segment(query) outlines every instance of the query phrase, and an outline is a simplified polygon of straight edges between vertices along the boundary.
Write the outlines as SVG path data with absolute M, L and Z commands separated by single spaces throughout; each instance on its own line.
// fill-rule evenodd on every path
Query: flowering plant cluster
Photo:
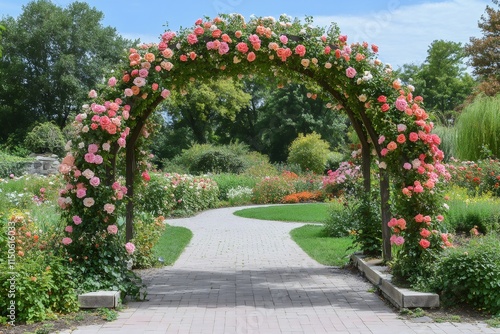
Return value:
M 500 159 L 488 159 L 475 162 L 469 161 L 460 161 L 456 159 L 451 159 L 451 162 L 446 165 L 452 176 L 452 182 L 467 189 L 469 193 L 474 196 L 479 196 L 486 193 L 490 193 L 494 196 L 500 197 Z
M 296 193 L 285 196 L 282 200 L 283 203 L 299 203 L 304 202 L 315 201 L 322 198 L 323 196 L 322 192 L 320 191 L 311 192 L 309 191 L 304 191 L 302 192 Z
M 423 99 L 412 95 L 413 87 L 404 85 L 394 77 L 391 66 L 382 63 L 377 57 L 378 47 L 367 43 L 349 43 L 347 36 L 341 34 L 335 24 L 326 31 L 312 26 L 312 18 L 306 18 L 305 23 L 283 16 L 278 20 L 269 17 L 253 19 L 247 23 L 239 14 L 196 20 L 194 26 L 178 32 L 166 31 L 158 43 L 146 44 L 129 50 L 127 58 L 120 68 L 111 75 L 101 92 L 91 91 L 89 95 L 91 101 L 76 118 L 75 123 L 79 136 L 77 141 L 68 145 L 70 151 L 61 164 L 61 172 L 66 176 L 67 184 L 60 194 L 59 205 L 67 212 L 68 234 L 63 241 L 74 254 L 102 254 L 97 250 L 103 245 L 119 258 L 125 252 L 124 245 L 115 244 L 114 228 L 117 209 L 132 186 L 128 181 L 127 188 L 116 180 L 118 153 L 127 151 L 128 167 L 132 166 L 131 159 L 139 162 L 133 172 L 148 180 L 147 165 L 143 159 L 146 155 L 137 148 L 153 129 L 147 118 L 161 101 L 170 95 L 170 88 L 185 93 L 185 82 L 231 76 L 241 78 L 244 73 L 270 74 L 279 78 L 281 88 L 288 80 L 298 80 L 314 84 L 310 96 L 333 100 L 327 107 L 338 110 L 344 109 L 354 121 L 364 128 L 379 159 L 379 168 L 387 170 L 393 179 L 394 193 L 392 211 L 396 219 L 406 219 L 406 229 L 393 230 L 397 237 L 405 238 L 401 253 L 413 261 L 418 260 L 423 251 L 440 249 L 444 242 L 431 243 L 429 247 L 422 247 L 420 233 L 425 226 L 413 220 L 416 215 L 431 216 L 432 230 L 437 229 L 441 178 L 449 176 L 442 162 L 443 154 L 439 147 L 440 138 L 430 132 L 433 126 L 422 106 Z M 284 196 L 293 192 L 293 186 L 281 178 L 266 178 L 254 190 L 254 197 L 260 202 L 280 201 Z M 281 184 L 273 194 L 268 193 L 266 185 L 277 182 Z
M 197 177 L 191 175 L 174 173 L 158 174 L 151 174 L 151 180 L 146 188 L 138 195 L 138 210 L 156 215 L 173 216 L 190 214 L 210 208 L 214 208 L 218 202 L 219 190 L 217 184 L 210 178 L 205 176 Z
M 336 171 L 328 170 L 327 176 L 323 177 L 322 183 L 322 187 L 324 191 L 332 196 L 340 196 L 343 192 L 352 193 L 354 192 L 357 184 L 361 177 L 360 167 L 359 165 L 355 165 L 351 162 L 342 162 Z

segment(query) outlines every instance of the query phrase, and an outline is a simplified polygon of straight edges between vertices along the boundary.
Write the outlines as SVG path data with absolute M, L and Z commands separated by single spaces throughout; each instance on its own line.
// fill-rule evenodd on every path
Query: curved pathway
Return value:
M 321 265 L 307 256 L 289 237 L 289 231 L 304 224 L 298 223 L 286 223 L 240 218 L 231 214 L 240 208 L 225 208 L 204 212 L 192 218 L 169 220 L 170 225 L 187 227 L 193 231 L 193 240 L 173 266 L 144 272 L 144 281 L 148 286 L 148 302 L 130 302 L 116 321 L 96 326 L 81 327 L 71 333 L 77 334 L 90 333 L 255 333 L 314 333 L 365 334 L 444 333 L 500 333 L 500 329 L 487 328 L 484 324 L 419 323 L 398 319 L 397 313 L 383 302 L 377 295 L 368 291 L 372 286 L 354 273 Z

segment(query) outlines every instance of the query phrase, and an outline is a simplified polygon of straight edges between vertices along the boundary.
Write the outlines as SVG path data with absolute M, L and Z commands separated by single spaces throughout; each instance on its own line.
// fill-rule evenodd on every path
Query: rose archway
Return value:
M 346 112 L 361 142 L 362 148 L 364 185 L 368 191 L 370 184 L 370 166 L 373 158 L 378 162 L 382 205 L 384 257 L 390 259 L 391 244 L 399 246 L 395 264 L 400 266 L 402 276 L 407 263 L 412 267 L 424 264 L 448 243 L 446 235 L 439 232 L 441 197 L 438 186 L 447 173 L 441 162 L 444 154 L 439 149 L 440 138 L 430 132 L 433 126 L 422 106 L 422 97 L 412 97 L 413 87 L 404 85 L 393 75 L 391 67 L 377 59 L 378 47 L 365 42 L 351 44 L 334 24 L 326 31 L 312 26 L 310 18 L 304 23 L 286 18 L 258 18 L 246 23 L 241 15 L 223 15 L 214 19 L 198 19 L 192 28 L 175 33 L 168 31 L 163 34 L 159 43 L 142 45 L 136 49 L 130 49 L 123 62 L 109 77 L 107 84 L 98 92 L 89 92 L 90 101 L 77 116 L 74 124 L 78 131 L 78 140 L 68 144 L 69 152 L 60 166 L 68 185 L 60 191 L 59 204 L 65 214 L 67 235 L 62 241 L 71 257 L 83 274 L 93 272 L 105 278 L 108 273 L 95 268 L 107 268 L 111 262 L 121 269 L 111 274 L 127 277 L 126 268 L 122 268 L 128 252 L 133 252 L 133 245 L 124 243 L 118 236 L 117 207 L 127 205 L 126 240 L 132 238 L 134 186 L 147 174 L 146 154 L 140 150 L 142 140 L 150 132 L 148 118 L 162 101 L 168 98 L 172 89 L 182 92 L 187 82 L 225 77 L 240 77 L 245 74 L 273 75 L 284 83 L 297 80 L 310 83 L 314 93 L 331 102 L 332 112 Z

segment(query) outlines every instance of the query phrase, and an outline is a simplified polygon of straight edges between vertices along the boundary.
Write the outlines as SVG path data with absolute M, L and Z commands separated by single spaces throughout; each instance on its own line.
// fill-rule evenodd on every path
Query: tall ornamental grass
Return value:
M 489 151 L 493 156 L 500 157 L 500 96 L 494 97 L 479 96 L 473 103 L 466 107 L 458 119 L 456 124 L 457 138 L 456 152 L 458 157 L 463 160 L 477 160 L 484 157 L 484 151 Z

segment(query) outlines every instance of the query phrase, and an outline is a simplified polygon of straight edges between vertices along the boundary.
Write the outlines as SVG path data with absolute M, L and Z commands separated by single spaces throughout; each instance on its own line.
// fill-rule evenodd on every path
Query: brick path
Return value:
M 148 287 L 148 302 L 129 302 L 126 309 L 120 313 L 118 320 L 103 325 L 79 327 L 72 334 L 109 333 L 242 333 L 298 333 L 379 334 L 433 333 L 437 334 L 458 333 L 500 333 L 500 329 L 487 328 L 485 324 L 420 323 L 398 319 L 398 314 L 369 290 L 372 286 L 355 274 L 342 270 L 323 266 L 308 257 L 289 237 L 289 231 L 303 224 L 262 221 L 241 218 L 231 215 L 237 208 L 227 208 L 204 212 L 196 217 L 168 221 L 171 225 L 184 226 L 192 230 L 194 235 L 191 242 L 174 266 L 146 272 L 144 280 Z

